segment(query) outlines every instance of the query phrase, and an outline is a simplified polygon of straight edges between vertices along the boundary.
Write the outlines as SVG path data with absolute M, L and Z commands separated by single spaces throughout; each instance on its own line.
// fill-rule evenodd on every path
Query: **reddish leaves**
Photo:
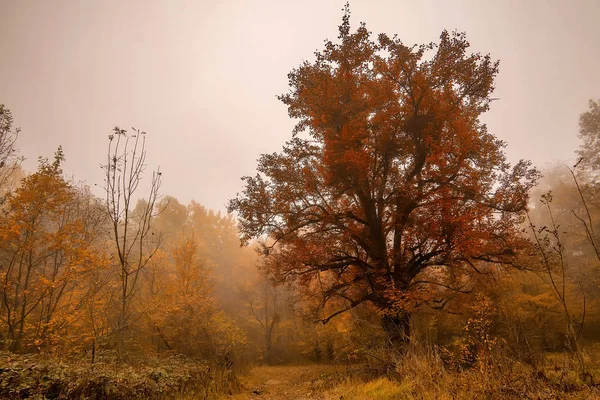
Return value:
M 510 262 L 504 250 L 518 243 L 516 225 L 527 200 L 527 190 L 537 178 L 537 171 L 522 161 L 511 170 L 503 154 L 504 143 L 489 133 L 478 117 L 488 109 L 498 65 L 487 56 L 467 53 L 469 45 L 464 34 L 443 32 L 438 44 L 407 47 L 399 39 L 382 35 L 374 42 L 363 24 L 352 34 L 346 15 L 340 30 L 340 43 L 327 42 L 314 63 L 306 62 L 289 74 L 291 92 L 279 98 L 288 106 L 290 116 L 298 120 L 293 139 L 288 142 L 281 153 L 261 156 L 257 177 L 246 177 L 245 191 L 229 203 L 229 210 L 238 212 L 244 239 L 271 237 L 269 248 L 271 270 L 282 279 L 297 279 L 307 291 L 319 293 L 321 307 L 336 299 L 350 307 L 367 300 L 384 309 L 392 307 L 411 290 L 412 284 L 431 267 L 459 272 L 477 261 Z

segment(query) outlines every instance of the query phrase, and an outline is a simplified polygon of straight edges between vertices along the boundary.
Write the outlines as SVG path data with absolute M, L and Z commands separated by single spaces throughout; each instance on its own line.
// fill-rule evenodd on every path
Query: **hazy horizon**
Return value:
M 103 183 L 101 165 L 106 154 L 107 138 L 115 124 L 126 130 L 133 126 L 147 132 L 148 171 L 159 165 L 163 174 L 162 192 L 186 203 L 193 199 L 209 208 L 223 211 L 226 202 L 241 189 L 240 176 L 255 174 L 256 160 L 261 153 L 278 151 L 290 135 L 294 123 L 288 117 L 286 108 L 275 96 L 287 91 L 287 74 L 304 60 L 313 60 L 313 52 L 322 48 L 324 39 L 336 39 L 344 0 L 327 2 L 309 1 L 300 3 L 269 1 L 240 2 L 156 1 L 150 2 L 0 1 L 0 47 L 4 59 L 0 66 L 0 99 L 13 113 L 15 126 L 23 128 L 17 146 L 26 159 L 24 166 L 27 171 L 35 171 L 38 156 L 50 157 L 60 144 L 66 154 L 65 173 L 92 186 Z M 489 53 L 501 63 L 491 111 L 484 116 L 490 132 L 508 143 L 508 160 L 531 159 L 539 168 L 555 161 L 573 163 L 578 145 L 578 116 L 587 109 L 588 99 L 600 97 L 600 26 L 596 23 L 600 12 L 600 1 L 479 2 L 465 1 L 459 3 L 380 1 L 351 1 L 353 28 L 362 20 L 375 35 L 381 32 L 398 35 L 407 45 L 436 41 L 443 29 L 466 31 L 473 52 Z

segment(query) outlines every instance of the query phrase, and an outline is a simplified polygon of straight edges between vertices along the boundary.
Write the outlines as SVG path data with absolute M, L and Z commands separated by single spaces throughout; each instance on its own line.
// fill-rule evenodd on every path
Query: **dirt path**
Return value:
M 262 366 L 253 368 L 248 375 L 240 378 L 242 389 L 241 393 L 225 398 L 234 400 L 251 399 L 278 400 L 291 399 L 324 399 L 323 391 L 331 388 L 333 384 L 335 375 L 344 367 L 328 365 L 304 365 L 302 366 Z

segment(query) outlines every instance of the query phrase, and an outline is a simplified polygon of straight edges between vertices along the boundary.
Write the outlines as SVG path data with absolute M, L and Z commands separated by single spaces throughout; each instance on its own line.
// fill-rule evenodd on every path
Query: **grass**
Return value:
M 350 381 L 340 384 L 333 389 L 325 393 L 326 399 L 332 399 L 372 400 L 391 400 L 414 399 L 413 393 L 413 387 L 411 383 L 407 381 L 400 382 L 400 383 L 392 381 L 387 378 L 380 378 L 364 383 Z
M 254 368 L 245 376 L 241 377 L 241 389 L 239 393 L 221 398 L 231 400 L 254 399 L 275 400 L 304 399 L 339 400 L 380 400 L 427 399 L 452 400 L 491 399 L 504 400 L 515 399 L 600 399 L 600 390 L 583 382 L 575 370 L 576 364 L 565 354 L 549 355 L 538 369 L 517 361 L 497 356 L 486 367 L 478 366 L 461 371 L 449 367 L 432 351 L 414 351 L 408 353 L 387 376 L 372 377 L 372 370 L 363 365 L 342 366 L 326 365 L 258 366 Z M 184 397 L 189 400 L 195 397 Z
M 482 366 L 476 365 L 469 369 L 461 371 L 448 367 L 436 352 L 424 350 L 407 353 L 386 376 L 373 376 L 374 369 L 361 365 L 313 365 L 257 366 L 239 380 L 226 370 L 182 358 L 148 359 L 143 363 L 115 368 L 115 363 L 99 362 L 93 366 L 77 360 L 57 360 L 41 355 L 17 356 L 0 352 L 0 397 L 10 399 L 26 398 L 123 399 L 178 399 L 182 400 L 222 398 L 231 400 L 254 399 L 274 400 L 293 399 L 354 400 L 421 399 L 459 400 L 476 399 L 600 399 L 600 389 L 581 380 L 572 357 L 564 353 L 547 355 L 536 369 L 526 364 L 498 355 Z M 594 362 L 600 358 L 588 356 L 589 368 L 598 380 L 600 369 Z
M 425 399 L 453 400 L 490 399 L 506 400 L 513 399 L 600 399 L 600 390 L 583 382 L 575 369 L 575 364 L 564 355 L 548 357 L 545 363 L 537 369 L 514 360 L 499 357 L 485 367 L 477 366 L 461 372 L 447 367 L 437 355 L 431 352 L 413 352 L 408 354 L 398 363 L 392 379 L 384 377 L 366 381 L 359 378 L 349 378 L 325 392 L 323 398 L 348 400 Z

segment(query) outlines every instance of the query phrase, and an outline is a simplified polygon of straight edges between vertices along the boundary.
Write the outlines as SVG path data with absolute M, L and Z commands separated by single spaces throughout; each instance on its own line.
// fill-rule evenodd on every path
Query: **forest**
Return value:
M 396 36 L 373 35 L 364 23 L 352 27 L 347 5 L 336 37 L 288 74 L 289 91 L 279 96 L 295 126 L 280 152 L 259 154 L 254 175 L 244 176 L 241 192 L 231 193 L 226 212 L 210 209 L 195 201 L 181 202 L 161 189 L 169 176 L 146 160 L 155 132 L 117 127 L 106 132 L 104 157 L 90 162 L 101 165 L 103 180 L 91 187 L 62 172 L 69 155 L 59 146 L 51 158 L 39 157 L 37 171 L 25 171 L 21 150 L 18 141 L 32 132 L 21 131 L 8 103 L 0 108 L 0 399 L 587 399 L 600 397 L 600 100 L 591 100 L 578 116 L 580 141 L 576 164 L 559 162 L 542 169 L 525 160 L 510 164 L 505 153 L 506 143 L 490 132 L 481 117 L 496 104 L 494 94 L 500 63 L 490 55 L 472 52 L 465 32 L 443 30 L 437 42 L 408 46 Z

